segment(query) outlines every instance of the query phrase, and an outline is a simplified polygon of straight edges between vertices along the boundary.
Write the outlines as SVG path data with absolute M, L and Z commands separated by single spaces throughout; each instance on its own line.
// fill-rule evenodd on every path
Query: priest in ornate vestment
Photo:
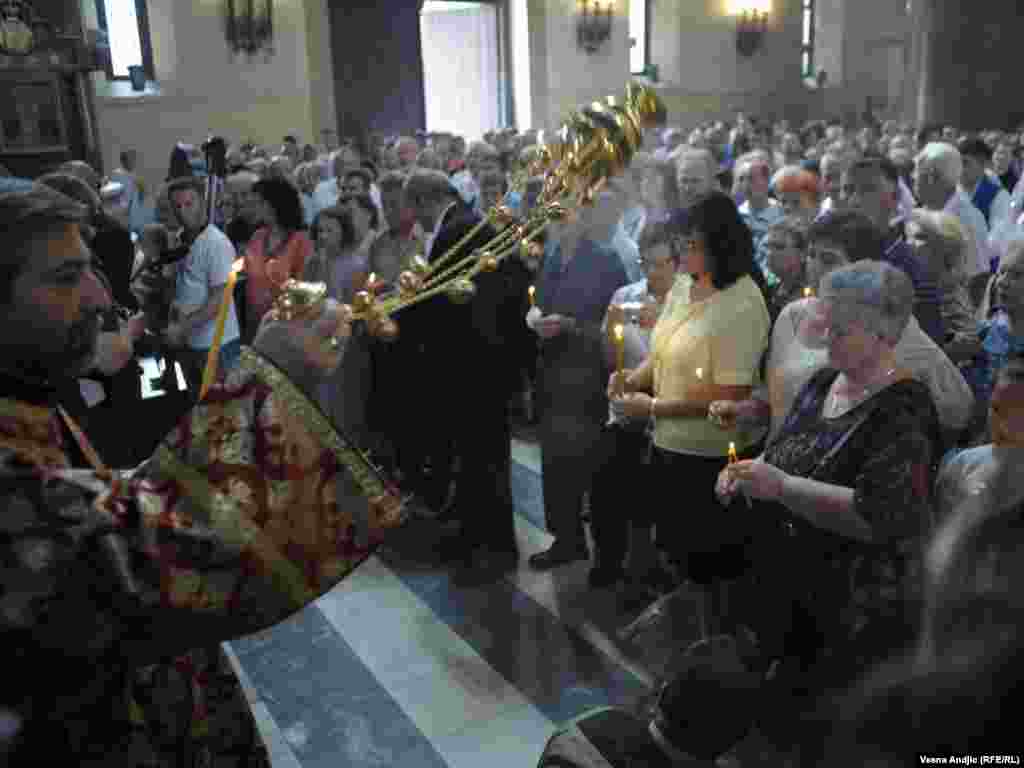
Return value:
M 139 670 L 274 625 L 327 591 L 368 556 L 386 528 L 399 524 L 402 506 L 397 494 L 330 424 L 311 399 L 322 376 L 338 365 L 349 330 L 349 310 L 329 301 L 300 318 L 269 317 L 238 368 L 216 383 L 142 465 L 123 472 L 109 470 L 56 398 L 61 382 L 77 374 L 93 353 L 103 295 L 79 230 L 85 210 L 56 192 L 35 186 L 25 191 L 0 194 L 0 648 L 4 665 L 0 699 L 0 761 L 16 765 L 163 765 L 170 761 L 166 745 L 140 745 L 147 735 L 137 711 L 152 703 L 136 689 Z

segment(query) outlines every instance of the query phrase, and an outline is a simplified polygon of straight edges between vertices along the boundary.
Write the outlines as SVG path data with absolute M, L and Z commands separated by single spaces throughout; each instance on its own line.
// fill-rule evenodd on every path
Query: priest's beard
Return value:
M 42 346 L 32 340 L 32 334 L 26 334 L 24 340 L 15 342 L 5 353 L 4 366 L 13 366 L 12 370 L 19 378 L 52 383 L 81 375 L 91 367 L 97 346 L 97 338 L 100 327 L 100 317 L 97 311 L 84 311 L 80 319 L 66 330 L 63 342 L 59 347 L 55 345 Z

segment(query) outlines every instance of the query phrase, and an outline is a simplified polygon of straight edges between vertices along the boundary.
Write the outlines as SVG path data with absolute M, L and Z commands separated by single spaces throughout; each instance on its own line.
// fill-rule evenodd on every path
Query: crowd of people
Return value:
M 526 560 L 537 571 L 592 558 L 587 584 L 638 610 L 681 588 L 700 593 L 702 641 L 667 683 L 652 724 L 618 711 L 593 712 L 553 738 L 541 763 L 586 765 L 580 744 L 615 750 L 618 761 L 654 754 L 667 765 L 698 765 L 729 750 L 755 724 L 782 764 L 906 762 L 906 753 L 1010 746 L 982 720 L 993 696 L 1011 698 L 1018 647 L 1014 556 L 1024 498 L 1024 329 L 1023 134 L 868 122 L 854 135 L 839 121 L 809 123 L 800 130 L 738 114 L 734 122 L 650 132 L 625 175 L 612 179 L 593 202 L 548 227 L 542 246 L 476 276 L 468 304 L 435 297 L 380 323 L 307 323 L 292 334 L 331 340 L 332 355 L 311 364 L 309 346 L 289 341 L 274 307 L 275 285 L 288 277 L 325 284 L 333 303 L 349 305 L 360 290 L 386 295 L 417 258 L 434 264 L 457 244 L 478 249 L 496 234 L 482 219 L 498 204 L 523 217 L 535 206 L 544 179 L 513 185 L 536 156 L 538 132 L 498 131 L 468 144 L 459 136 L 426 133 L 320 149 L 288 137 L 273 151 L 244 142 L 228 147 L 222 177 L 199 146 L 177 145 L 162 189 L 146 191 L 130 149 L 107 180 L 79 162 L 33 181 L 5 180 L 0 205 L 8 261 L 0 272 L 11 322 L 32 316 L 33 338 L 6 339 L 5 403 L 50 404 L 74 415 L 109 466 L 141 465 L 127 485 L 100 468 L 70 418 L 51 427 L 63 436 L 57 455 L 29 449 L 16 415 L 0 431 L 3 472 L 14 479 L 8 506 L 27 503 L 41 519 L 79 501 L 113 512 L 84 524 L 108 530 L 101 568 L 131 600 L 113 635 L 128 639 L 192 609 L 181 634 L 158 653 L 124 654 L 90 702 L 95 704 L 153 662 L 269 623 L 334 582 L 326 575 L 280 610 L 257 610 L 242 585 L 224 602 L 175 598 L 175 574 L 213 570 L 224 531 L 204 527 L 213 555 L 187 538 L 209 507 L 202 484 L 252 505 L 257 520 L 282 503 L 266 485 L 241 497 L 218 460 L 265 472 L 277 453 L 239 436 L 257 422 L 268 440 L 318 441 L 322 432 L 270 436 L 285 410 L 259 416 L 275 374 L 258 368 L 261 354 L 320 407 L 316 412 L 403 489 L 414 512 L 444 528 L 439 554 L 467 584 L 519 567 L 509 468 L 513 420 L 535 423 L 540 445 L 545 521 L 554 543 Z M 115 381 L 133 382 L 132 349 L 152 338 L 185 369 L 184 425 L 155 454 L 126 451 Z M 24 706 L 29 680 L 4 699 L 15 750 L 43 749 L 50 730 L 67 750 L 89 743 L 99 758 L 124 735 L 105 724 L 101 742 Z M 34 606 L 0 622 L 4 646 L 46 633 Z M 92 468 L 90 481 L 48 497 L 54 467 Z M 33 568 L 25 532 L 4 526 L 16 576 Z M 318 573 L 330 555 L 292 544 L 286 555 Z M 353 562 L 372 534 L 361 529 L 344 540 Z M 214 395 L 199 400 L 205 370 L 216 361 Z M 929 698 L 954 689 L 960 706 L 929 707 Z M 291 519 L 321 503 L 297 491 Z M 221 585 L 250 572 L 230 558 Z M 96 639 L 97 658 L 114 649 L 109 633 Z M 711 687 L 713 705 L 695 709 L 692 699 Z M 71 548 L 69 557 L 97 563 L 91 549 Z M 149 537 L 166 528 L 175 552 Z M 3 577 L 4 603 L 22 588 Z M 68 682 L 47 693 L 56 702 L 68 697 Z M 165 600 L 140 607 L 154 588 Z M 169 451 L 188 470 L 170 471 Z M 42 658 L 60 642 L 36 644 Z M 228 291 L 239 262 L 245 275 Z

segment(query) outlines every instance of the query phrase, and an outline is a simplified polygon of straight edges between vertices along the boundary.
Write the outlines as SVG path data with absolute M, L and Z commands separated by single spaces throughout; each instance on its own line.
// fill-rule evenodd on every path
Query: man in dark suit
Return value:
M 416 369 L 409 372 L 410 377 L 422 376 L 423 398 L 418 398 L 420 420 L 409 427 L 429 436 L 434 488 L 447 483 L 453 459 L 459 464 L 452 513 L 461 523 L 460 535 L 445 546 L 447 558 L 463 566 L 479 565 L 479 555 L 503 567 L 514 567 L 518 560 L 510 482 L 510 436 L 507 405 L 519 381 L 521 337 L 528 333 L 520 314 L 529 279 L 528 269 L 515 257 L 504 260 L 495 272 L 481 272 L 472 279 L 476 292 L 471 302 L 457 304 L 443 294 L 407 309 L 397 316 L 401 342 L 413 350 Z M 435 264 L 480 222 L 480 218 L 458 204 L 445 174 L 418 170 L 405 182 L 404 199 L 425 231 L 430 233 L 426 253 L 428 261 Z M 461 257 L 491 241 L 497 233 L 487 224 L 460 251 Z M 445 263 L 455 264 L 459 255 Z

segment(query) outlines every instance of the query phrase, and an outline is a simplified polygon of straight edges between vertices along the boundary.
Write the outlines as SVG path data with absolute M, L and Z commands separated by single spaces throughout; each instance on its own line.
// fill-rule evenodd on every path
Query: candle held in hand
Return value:
M 528 290 L 529 302 L 531 308 L 536 308 L 536 301 L 535 296 L 536 290 L 535 286 L 531 285 Z
M 622 323 L 614 325 L 613 333 L 616 350 L 616 371 L 619 375 L 616 390 L 618 396 L 622 397 L 625 393 L 624 366 L 624 327 Z
M 814 294 L 813 289 L 809 286 L 805 286 L 803 292 L 804 298 L 811 298 Z
M 732 465 L 738 462 L 738 455 L 736 450 L 736 446 L 734 442 L 730 442 L 728 449 L 728 464 Z
M 616 346 L 617 362 L 617 366 L 616 370 L 621 374 L 624 370 L 624 327 L 621 323 L 614 326 L 614 337 Z
M 373 296 L 375 293 L 377 281 L 375 273 L 370 273 L 366 285 L 366 290 Z

